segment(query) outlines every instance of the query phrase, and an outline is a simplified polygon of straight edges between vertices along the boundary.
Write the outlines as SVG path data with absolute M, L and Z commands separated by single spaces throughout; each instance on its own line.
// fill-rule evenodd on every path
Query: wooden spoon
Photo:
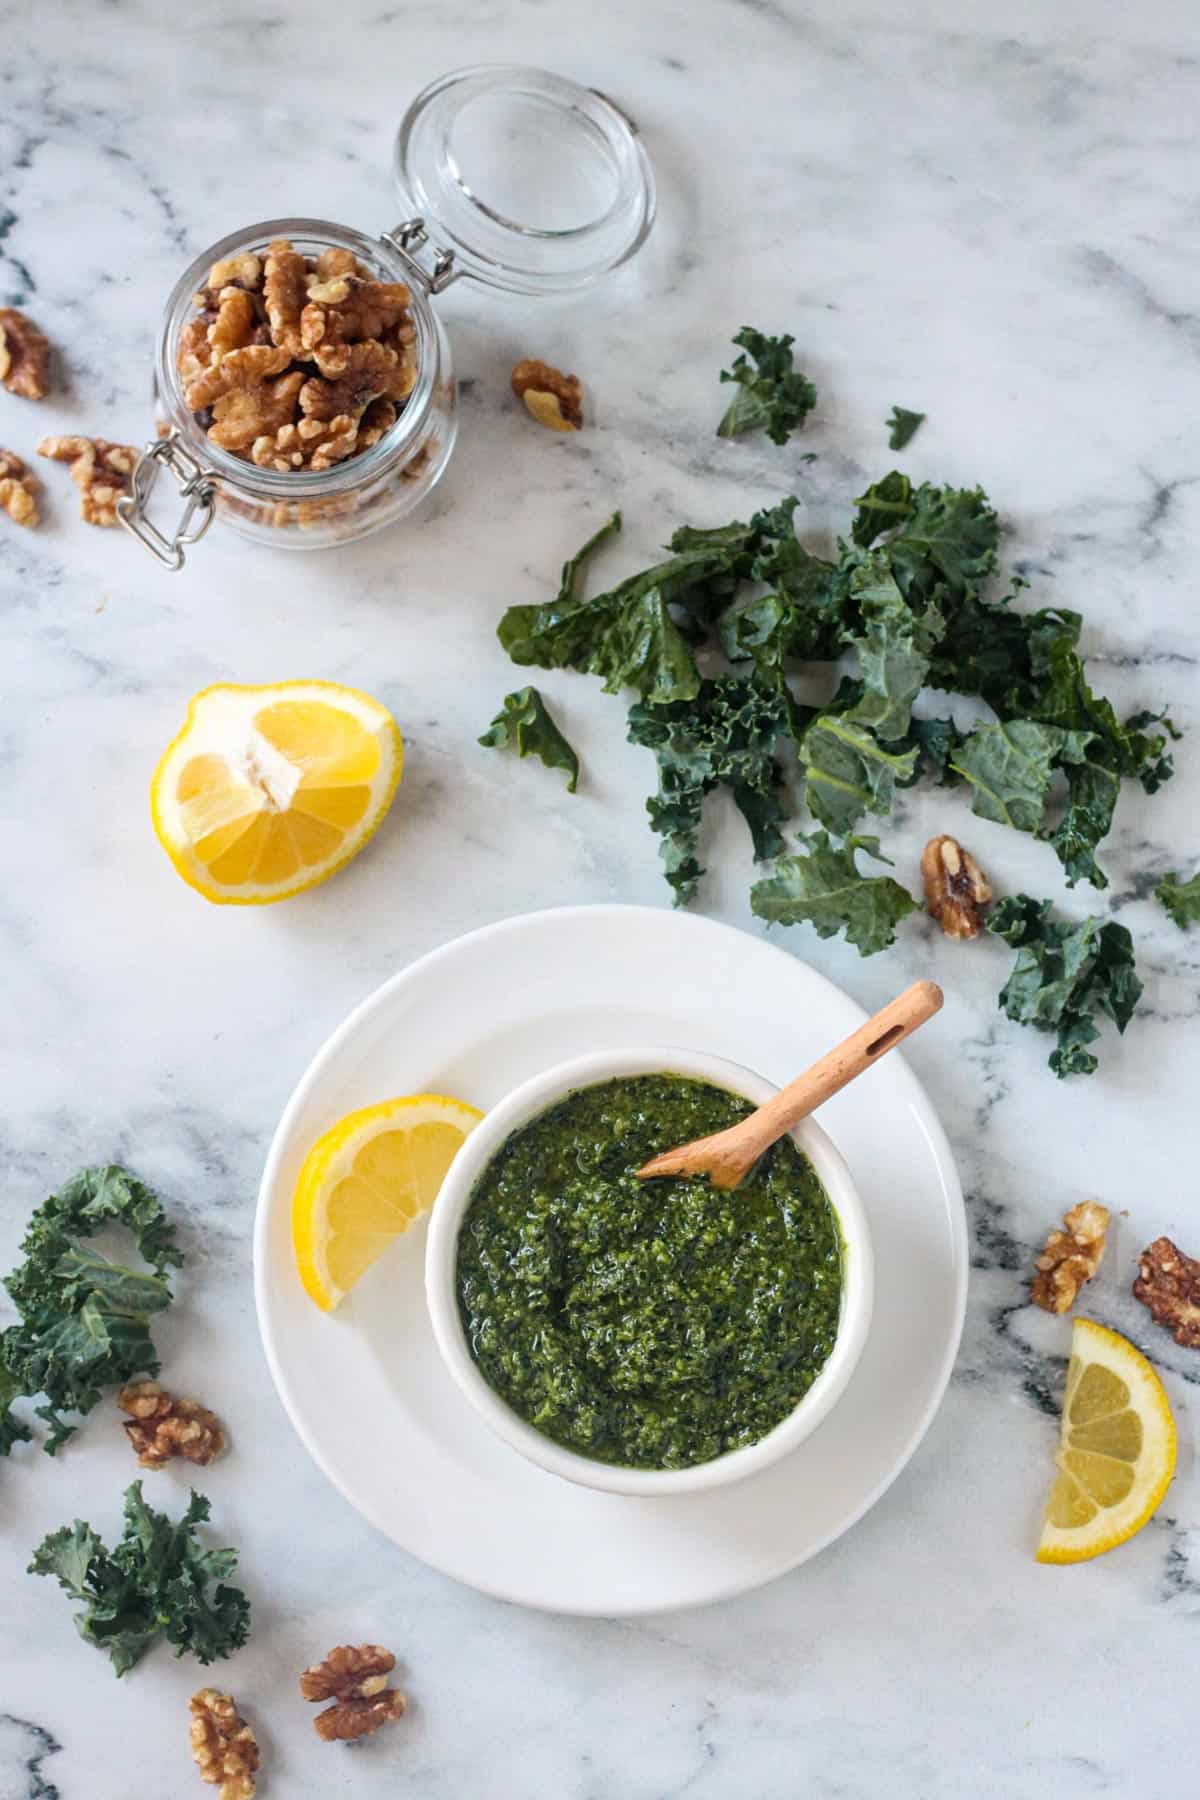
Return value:
M 914 983 L 828 1053 L 737 1125 L 656 1156 L 636 1171 L 638 1179 L 672 1175 L 708 1174 L 713 1186 L 726 1191 L 735 1188 L 767 1149 L 822 1104 L 898 1045 L 941 1009 L 944 997 L 939 985 L 927 980 Z

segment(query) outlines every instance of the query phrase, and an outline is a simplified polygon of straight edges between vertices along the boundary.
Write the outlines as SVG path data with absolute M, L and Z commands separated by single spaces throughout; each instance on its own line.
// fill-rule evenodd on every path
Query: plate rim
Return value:
M 479 925 L 410 960 L 365 995 L 327 1036 L 297 1078 L 271 1138 L 257 1192 L 252 1243 L 254 1305 L 259 1338 L 271 1378 L 290 1425 L 314 1463 L 351 1508 L 405 1554 L 465 1589 L 532 1611 L 570 1618 L 651 1617 L 716 1605 L 760 1589 L 814 1559 L 863 1520 L 908 1466 L 935 1419 L 947 1392 L 964 1332 L 969 1279 L 969 1247 L 964 1192 L 953 1150 L 934 1104 L 900 1050 L 893 1057 L 929 1116 L 917 1119 L 947 1189 L 947 1212 L 955 1269 L 950 1333 L 929 1396 L 892 1469 L 857 1502 L 838 1527 L 823 1534 L 798 1557 L 789 1558 L 748 1581 L 739 1576 L 698 1596 L 641 1607 L 624 1607 L 618 1615 L 600 1605 L 555 1605 L 517 1593 L 501 1584 L 466 1578 L 437 1558 L 420 1554 L 397 1541 L 372 1504 L 354 1495 L 345 1479 L 328 1461 L 291 1403 L 292 1383 L 281 1366 L 268 1322 L 267 1241 L 271 1200 L 294 1121 L 323 1072 L 375 1011 L 387 1005 L 392 993 L 419 970 L 427 970 L 465 946 L 540 922 L 578 915 L 670 919 L 678 926 L 745 940 L 793 964 L 801 962 L 808 975 L 854 1009 L 862 1023 L 869 1016 L 856 1000 L 823 972 L 779 944 L 713 917 L 630 902 L 588 902 L 522 911 Z

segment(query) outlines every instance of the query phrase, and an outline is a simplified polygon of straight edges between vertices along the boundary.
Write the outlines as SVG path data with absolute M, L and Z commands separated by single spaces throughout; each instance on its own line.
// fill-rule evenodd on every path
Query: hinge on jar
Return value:
M 434 246 L 433 270 L 427 270 L 414 254 L 429 241 L 428 231 L 423 218 L 414 217 L 381 234 L 382 240 L 402 259 L 416 283 L 432 294 L 438 294 L 460 277 L 462 271 L 456 266 L 454 252 Z
M 184 566 L 184 547 L 192 545 L 204 535 L 213 520 L 216 489 L 215 472 L 205 467 L 184 447 L 177 432 L 147 443 L 133 471 L 132 492 L 116 501 L 118 520 L 165 566 L 175 573 Z M 149 497 L 163 465 L 173 474 L 186 505 L 173 534 L 169 537 L 145 515 Z

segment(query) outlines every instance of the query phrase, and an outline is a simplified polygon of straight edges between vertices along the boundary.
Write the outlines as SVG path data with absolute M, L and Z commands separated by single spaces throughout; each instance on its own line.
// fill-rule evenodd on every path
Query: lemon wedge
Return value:
M 483 1115 L 462 1101 L 441 1095 L 424 1094 L 387 1100 L 349 1114 L 324 1134 L 310 1150 L 298 1176 L 293 1202 L 293 1241 L 298 1271 L 307 1293 L 322 1310 L 331 1312 L 389 1245 L 432 1207 L 453 1156 Z
M 1065 1563 L 1091 1559 L 1128 1540 L 1142 1528 L 1162 1502 L 1175 1470 L 1177 1429 L 1160 1379 L 1145 1356 L 1121 1335 L 1084 1318 L 1075 1320 L 1054 1483 L 1048 1502 L 1037 1557 L 1040 1562 Z
M 193 697 L 184 726 L 160 759 L 151 784 L 151 815 L 159 839 L 181 877 L 213 903 L 262 904 L 288 898 L 327 879 L 361 850 L 388 811 L 401 774 L 404 747 L 395 721 L 383 706 L 360 691 L 329 682 L 307 681 L 255 686 L 215 684 Z

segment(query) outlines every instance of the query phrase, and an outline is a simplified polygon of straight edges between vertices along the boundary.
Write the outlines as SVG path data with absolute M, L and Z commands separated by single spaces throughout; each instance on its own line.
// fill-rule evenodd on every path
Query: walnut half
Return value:
M 950 835 L 938 835 L 929 841 L 922 855 L 921 865 L 927 908 L 947 936 L 959 939 L 970 939 L 978 935 L 983 926 L 982 911 L 993 899 L 990 885 L 972 856 Z
M 388 1676 L 395 1666 L 395 1655 L 379 1645 L 343 1646 L 332 1649 L 324 1661 L 305 1670 L 299 1679 L 302 1696 L 313 1703 L 332 1699 L 335 1703 L 313 1719 L 316 1732 L 325 1741 L 352 1740 L 367 1736 L 403 1715 L 406 1704 L 403 1694 L 388 1685 Z
M 1148 1246 L 1139 1257 L 1139 1274 L 1133 1285 L 1133 1296 L 1147 1306 L 1155 1322 L 1172 1330 L 1176 1343 L 1184 1347 L 1200 1348 L 1200 1262 L 1182 1253 L 1168 1237 L 1160 1237 Z
M 194 1400 L 173 1396 L 152 1379 L 127 1385 L 118 1396 L 119 1407 L 130 1416 L 124 1428 L 142 1466 L 151 1469 L 161 1469 L 173 1457 L 180 1456 L 197 1465 L 206 1466 L 225 1448 L 225 1437 L 216 1415 Z
M 523 401 L 530 414 L 540 425 L 562 432 L 582 429 L 582 388 L 578 376 L 567 375 L 538 359 L 522 359 L 512 370 L 511 383 L 514 394 Z
M 35 477 L 30 474 L 23 460 L 12 452 L 0 448 L 0 506 L 17 525 L 33 528 L 39 523 L 39 516 L 36 499 L 38 484 Z
M 1044 1310 L 1060 1315 L 1071 1308 L 1082 1286 L 1095 1275 L 1103 1259 L 1110 1216 L 1108 1209 L 1097 1202 L 1083 1202 L 1070 1209 L 1064 1216 L 1064 1230 L 1052 1230 L 1042 1253 L 1036 1260 L 1031 1292 L 1032 1301 Z
M 25 315 L 14 308 L 0 308 L 0 380 L 9 392 L 20 397 L 38 400 L 45 398 L 49 385 L 50 344 L 44 333 Z
M 219 1800 L 252 1800 L 256 1792 L 255 1774 L 259 1765 L 259 1751 L 253 1731 L 240 1715 L 232 1696 L 212 1688 L 205 1688 L 196 1693 L 190 1701 L 190 1736 L 193 1754 L 203 1782 L 219 1786 Z
M 131 490 L 133 473 L 139 453 L 134 447 L 78 436 L 46 437 L 38 446 L 38 455 L 69 463 L 71 475 L 81 494 L 80 511 L 84 520 L 93 525 L 110 527 L 118 525 L 117 501 Z

